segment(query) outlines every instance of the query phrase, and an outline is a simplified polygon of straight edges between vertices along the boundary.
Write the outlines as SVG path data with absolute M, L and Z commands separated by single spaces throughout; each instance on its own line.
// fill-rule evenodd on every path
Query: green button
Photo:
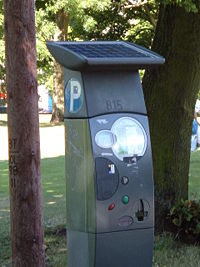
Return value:
M 122 197 L 122 200 L 123 204 L 126 204 L 124 205 L 128 204 L 129 200 L 129 197 L 126 195 Z

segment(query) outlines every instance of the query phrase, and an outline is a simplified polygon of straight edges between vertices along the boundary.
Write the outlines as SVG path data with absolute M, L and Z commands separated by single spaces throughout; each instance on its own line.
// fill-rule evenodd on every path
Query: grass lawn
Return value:
M 190 164 L 189 184 L 189 198 L 191 199 L 195 198 L 196 199 L 200 199 L 200 150 L 193 152 L 191 157 Z
M 50 147 L 48 153 L 49 157 L 47 159 L 45 152 L 42 150 L 42 166 L 43 206 L 45 233 L 46 261 L 47 266 L 58 267 L 66 267 L 66 241 L 64 229 L 66 220 L 65 213 L 65 162 L 63 152 L 63 141 L 58 141 L 56 149 L 61 151 L 60 156 L 58 152 L 51 152 Z M 154 267 L 200 267 L 200 248 L 198 247 L 185 245 L 175 242 L 172 237 L 165 235 L 155 237 L 154 263 Z M 8 163 L 6 159 L 0 161 L 0 267 L 6 267 L 11 266 L 10 229 L 9 191 L 8 182 Z M 200 199 L 200 151 L 192 153 L 191 161 L 189 189 L 190 198 L 195 198 Z M 47 142 L 54 142 L 55 135 L 54 130 L 61 132 L 64 141 L 63 125 L 50 127 L 46 121 L 42 122 L 41 137 L 41 149 L 46 146 Z M 0 123 L 0 134 L 2 128 L 7 126 L 3 123 Z M 48 136 L 45 135 L 48 131 Z
M 64 228 L 66 223 L 65 184 L 64 172 L 65 166 L 64 155 L 59 157 L 43 159 L 42 162 L 42 174 L 43 180 L 42 184 L 43 190 L 43 211 L 45 231 L 45 240 L 47 259 L 47 266 L 66 266 L 66 244 L 65 235 L 61 234 L 58 230 L 60 228 Z M 11 266 L 10 257 L 11 253 L 9 231 L 10 233 L 10 213 L 9 209 L 8 184 L 8 165 L 7 161 L 0 161 L 0 232 L 0 267 L 5 266 Z M 58 259 L 60 263 L 57 263 Z

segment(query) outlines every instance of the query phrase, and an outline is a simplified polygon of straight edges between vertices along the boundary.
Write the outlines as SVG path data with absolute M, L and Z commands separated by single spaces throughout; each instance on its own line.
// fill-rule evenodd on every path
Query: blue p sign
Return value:
M 81 108 L 83 103 L 82 90 L 80 82 L 76 79 L 73 78 L 68 81 L 65 91 L 65 101 L 67 110 L 71 113 L 77 113 Z

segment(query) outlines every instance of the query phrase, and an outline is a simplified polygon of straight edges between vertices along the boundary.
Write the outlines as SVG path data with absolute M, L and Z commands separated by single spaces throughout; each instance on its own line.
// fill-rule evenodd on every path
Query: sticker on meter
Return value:
M 68 112 L 73 113 L 77 113 L 81 108 L 83 104 L 83 100 L 82 89 L 80 82 L 76 79 L 75 78 L 71 78 L 68 82 L 65 89 L 65 105 L 68 111 Z

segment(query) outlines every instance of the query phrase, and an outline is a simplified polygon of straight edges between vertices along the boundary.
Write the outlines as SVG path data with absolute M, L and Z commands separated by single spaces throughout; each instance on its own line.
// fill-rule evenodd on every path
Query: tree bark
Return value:
M 192 123 L 195 103 L 200 84 L 200 75 L 199 71 L 200 65 L 200 13 L 188 13 L 182 8 L 175 5 L 161 5 L 156 31 L 152 49 L 165 57 L 166 61 L 164 66 L 146 72 L 143 80 L 144 94 L 146 102 L 149 119 L 152 145 L 154 169 L 155 191 L 156 224 L 157 230 L 163 230 L 167 222 L 166 217 L 172 205 L 182 198 L 187 200 L 188 196 L 188 179 L 190 155 L 190 146 Z
M 64 88 L 63 71 L 62 66 L 54 60 L 54 66 L 53 85 L 53 108 L 52 113 L 51 122 L 54 123 L 62 122 L 64 119 Z
M 62 122 L 64 118 L 64 90 L 63 71 L 62 66 L 54 60 L 54 66 L 53 87 L 53 108 L 52 113 L 51 122 Z M 69 15 L 63 10 L 59 10 L 61 11 L 57 13 L 56 18 L 56 23 L 59 29 L 59 32 L 55 34 L 54 39 L 54 41 L 63 41 L 67 39 L 68 26 L 69 20 Z
M 35 27 L 34 0 L 17 0 L 13 1 L 9 0 L 4 0 L 5 24 L 6 60 L 6 82 L 8 102 L 8 122 L 9 144 L 9 161 L 10 193 L 11 225 L 12 251 L 12 266 L 36 266 L 40 267 L 45 266 L 43 223 L 42 222 L 42 202 L 41 181 L 40 158 L 39 124 L 38 109 L 37 77 Z

